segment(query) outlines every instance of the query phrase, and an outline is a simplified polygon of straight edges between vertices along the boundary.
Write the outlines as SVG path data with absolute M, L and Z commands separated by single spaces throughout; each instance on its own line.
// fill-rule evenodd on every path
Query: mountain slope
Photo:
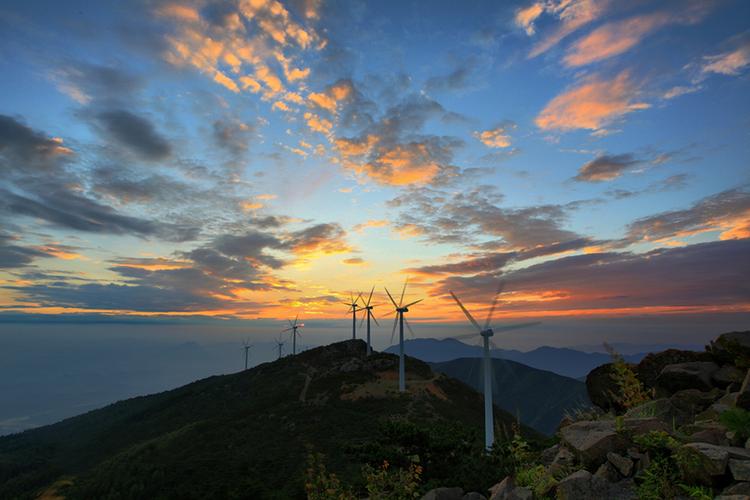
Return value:
M 301 353 L 236 374 L 211 377 L 168 392 L 126 400 L 56 424 L 0 438 L 0 498 L 33 498 L 36 492 L 64 476 L 73 476 L 73 486 L 64 492 L 67 498 L 298 498 L 303 496 L 303 472 L 308 445 L 328 456 L 330 468 L 344 478 L 357 477 L 361 464 L 348 449 L 375 449 L 383 438 L 378 423 L 405 420 L 423 425 L 437 421 L 459 423 L 476 431 L 476 442 L 481 443 L 482 397 L 460 381 L 432 372 L 427 364 L 407 357 L 407 395 L 397 393 L 397 357 L 382 353 L 365 358 L 365 343 L 359 340 L 338 343 Z M 497 436 L 508 435 L 514 417 L 496 408 Z M 539 437 L 533 430 L 524 427 L 523 432 L 530 437 Z
M 592 369 L 611 361 L 610 356 L 602 353 L 589 353 L 567 348 L 559 348 L 544 346 L 527 352 L 514 350 L 498 349 L 492 349 L 492 357 L 511 360 L 531 367 L 549 371 L 571 378 L 585 377 Z M 475 345 L 469 345 L 454 339 L 442 339 L 422 338 L 405 341 L 405 354 L 427 362 L 442 362 L 460 358 L 477 357 L 482 357 L 482 347 Z M 638 363 L 646 354 L 624 355 L 625 361 Z M 398 353 L 398 344 L 385 349 L 385 352 Z
M 547 435 L 553 434 L 565 413 L 590 406 L 585 383 L 547 371 L 537 369 L 509 360 L 493 359 L 493 400 L 494 404 L 519 417 L 523 423 Z M 440 363 L 430 363 L 432 369 L 464 382 L 479 391 L 483 390 L 482 360 L 478 358 L 463 358 Z

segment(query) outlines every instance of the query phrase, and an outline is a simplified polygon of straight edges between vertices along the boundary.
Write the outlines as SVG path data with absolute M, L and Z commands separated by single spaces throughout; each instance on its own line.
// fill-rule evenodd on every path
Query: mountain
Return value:
M 433 372 L 426 363 L 407 357 L 407 394 L 397 393 L 397 357 L 383 352 L 365 357 L 365 343 L 357 339 L 314 349 L 235 374 L 210 377 L 167 392 L 125 400 L 55 424 L 0 438 L 0 498 L 34 498 L 46 487 L 48 498 L 58 493 L 68 498 L 304 498 L 303 477 L 308 449 L 326 454 L 330 471 L 353 483 L 363 463 L 398 463 L 405 455 L 420 456 L 427 480 L 452 482 L 456 461 L 483 453 L 459 453 L 459 458 L 441 450 L 451 435 L 461 435 L 461 441 L 482 450 L 483 403 L 480 395 L 460 381 Z M 514 417 L 496 407 L 496 435 L 511 436 Z M 476 470 L 478 487 L 487 488 L 492 478 L 485 471 Z M 543 438 L 525 425 L 520 431 L 531 440 Z M 438 443 L 433 451 L 425 451 L 429 438 Z M 449 430 L 428 434 L 426 430 L 441 427 Z
M 523 423 L 547 435 L 553 434 L 566 412 L 572 413 L 576 410 L 592 406 L 587 394 L 586 386 L 583 382 L 551 372 L 534 368 L 509 360 L 493 359 L 493 400 L 494 404 L 519 417 Z M 483 391 L 482 359 L 478 358 L 463 358 L 440 363 L 430 363 L 432 369 L 464 382 L 478 391 Z
M 531 367 L 549 371 L 571 378 L 585 377 L 592 369 L 611 361 L 609 354 L 583 352 L 567 348 L 560 348 L 543 346 L 531 351 L 525 352 L 516 350 L 494 349 L 490 352 L 493 358 L 508 359 Z M 437 363 L 460 358 L 477 357 L 482 357 L 482 347 L 474 345 L 469 345 L 454 339 L 442 339 L 422 338 L 405 341 L 405 354 L 427 362 Z M 637 363 L 644 357 L 645 353 L 631 355 L 624 355 L 625 361 Z M 385 349 L 385 352 L 398 353 L 398 344 Z

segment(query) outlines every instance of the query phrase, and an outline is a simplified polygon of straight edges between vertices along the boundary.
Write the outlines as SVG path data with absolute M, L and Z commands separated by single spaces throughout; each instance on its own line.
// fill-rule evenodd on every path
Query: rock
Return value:
M 689 415 L 690 419 L 707 408 L 722 397 L 722 392 L 715 388 L 710 391 L 702 391 L 695 389 L 688 389 L 679 391 L 673 394 L 670 398 L 671 403 L 682 413 Z
M 448 488 L 450 487 L 439 487 L 441 488 L 436 488 L 429 491 L 422 497 L 422 500 L 461 500 L 464 495 L 464 492 L 462 488 L 456 487 Z
M 750 449 L 750 438 L 748 438 L 745 443 L 745 446 L 743 446 L 747 449 Z
M 561 480 L 556 487 L 556 498 L 559 500 L 598 500 L 604 498 L 611 498 L 608 491 L 609 487 L 609 483 L 603 478 L 599 476 L 594 476 L 589 472 L 582 469 Z
M 464 495 L 461 500 L 487 500 L 485 496 L 477 492 L 469 492 Z
M 659 375 L 665 366 L 678 363 L 698 361 L 712 361 L 711 357 L 708 353 L 695 351 L 688 351 L 673 349 L 670 349 L 656 353 L 651 353 L 643 358 L 636 368 L 636 372 L 639 379 L 647 388 L 652 388 L 656 386 L 656 380 Z
M 746 410 L 750 410 L 750 369 L 749 369 L 744 379 L 739 391 L 736 401 L 735 406 Z
M 561 448 L 559 444 L 556 444 L 552 446 L 543 450 L 540 457 L 540 461 L 542 465 L 548 466 L 552 464 L 560 449 Z
M 681 464 L 683 475 L 694 479 L 697 483 L 709 486 L 713 484 L 725 474 L 729 458 L 729 454 L 725 447 L 718 446 L 707 443 L 688 443 L 682 447 L 692 459 L 682 461 Z
M 750 460 L 750 450 L 743 448 L 731 446 L 724 446 L 723 449 L 728 452 L 730 458 L 741 460 Z
M 609 462 L 605 462 L 598 468 L 594 476 L 599 477 L 609 482 L 617 482 L 622 478 L 615 467 Z
M 619 450 L 627 444 L 625 438 L 616 432 L 614 421 L 581 421 L 561 429 L 561 440 L 568 446 L 584 465 L 596 467 L 604 461 L 608 452 Z
M 558 468 L 569 467 L 573 465 L 575 461 L 575 455 L 568 449 L 564 447 L 559 447 L 558 452 L 553 459 L 550 465 Z
M 724 489 L 721 494 L 722 496 L 743 495 L 746 497 L 750 497 L 750 482 L 738 482 Z
M 632 448 L 627 451 L 628 457 L 634 460 L 635 464 L 636 474 L 648 468 L 650 464 L 650 459 L 648 454 L 644 453 L 640 453 L 637 449 Z
M 515 482 L 512 476 L 508 476 L 499 483 L 493 486 L 488 490 L 490 494 L 490 500 L 504 500 L 508 498 L 508 496 L 515 487 Z
M 665 422 L 669 422 L 670 424 L 674 421 L 677 425 L 681 425 L 690 419 L 687 413 L 679 409 L 667 398 L 661 398 L 656 400 L 648 401 L 630 409 L 625 413 L 625 417 L 641 418 L 646 417 L 655 417 Z
M 709 350 L 715 359 L 723 363 L 729 363 L 742 368 L 748 368 L 750 365 L 750 331 L 744 331 L 742 332 L 731 332 L 720 335 L 717 339 L 710 343 Z
M 634 464 L 631 459 L 610 451 L 607 455 L 607 459 L 609 463 L 611 463 L 622 476 L 627 477 L 631 475 L 633 468 Z
M 723 389 L 733 384 L 741 384 L 746 374 L 741 370 L 730 364 L 727 364 L 720 367 L 712 376 L 712 381 L 715 386 Z
M 745 460 L 729 459 L 729 467 L 731 472 L 734 479 L 738 481 L 750 481 L 750 461 Z
M 634 479 L 630 478 L 614 483 L 610 483 L 608 486 L 607 496 L 603 498 L 622 500 L 638 500 L 637 490 Z
M 695 416 L 695 422 L 718 421 L 721 414 L 730 409 L 730 407 L 726 405 L 719 403 L 714 403 L 708 408 L 702 412 Z
M 652 431 L 660 431 L 669 432 L 671 427 L 670 425 L 655 417 L 645 417 L 643 418 L 624 418 L 622 425 L 625 432 L 633 436 L 636 436 L 648 433 Z
M 614 371 L 612 363 L 607 363 L 592 370 L 586 377 L 586 385 L 589 398 L 593 404 L 605 411 L 613 410 L 620 411 L 624 409 L 617 401 L 613 393 L 616 389 L 616 385 L 612 377 Z
M 738 399 L 739 392 L 729 392 L 720 398 L 717 402 L 718 403 L 733 407 L 736 405 L 737 397 Z
M 686 440 L 686 442 L 703 442 L 721 446 L 729 446 L 730 442 L 726 435 L 726 429 L 718 423 L 717 425 L 704 428 L 704 429 L 691 433 Z
M 709 391 L 712 387 L 711 382 L 711 376 L 720 368 L 715 363 L 708 361 L 694 361 L 667 365 L 664 367 L 656 380 L 656 385 L 657 393 L 662 393 L 673 394 L 678 391 L 686 389 L 696 389 Z
M 533 492 L 530 488 L 524 487 L 517 487 L 508 495 L 507 500 L 533 500 Z

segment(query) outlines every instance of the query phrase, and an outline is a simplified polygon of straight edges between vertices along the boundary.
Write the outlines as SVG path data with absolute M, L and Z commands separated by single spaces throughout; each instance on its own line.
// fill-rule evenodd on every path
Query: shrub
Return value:
M 319 453 L 311 452 L 308 456 L 308 465 L 305 476 L 305 489 L 308 500 L 353 500 L 357 498 L 351 491 L 342 484 L 335 474 L 328 472 L 324 463 L 324 456 Z
M 542 498 L 557 484 L 557 480 L 553 477 L 543 465 L 536 465 L 517 471 L 515 478 L 517 486 L 527 487 L 531 488 L 536 498 Z
M 644 387 L 631 367 L 625 362 L 624 358 L 609 345 L 605 343 L 604 347 L 610 355 L 612 359 L 613 372 L 611 376 L 618 388 L 617 393 L 611 392 L 614 399 L 623 407 L 627 409 L 637 406 L 651 400 L 652 396 Z
M 750 438 L 750 412 L 740 408 L 732 408 L 720 414 L 719 418 L 720 422 L 729 430 L 735 432 L 738 437 L 743 441 Z
M 391 469 L 388 462 L 384 461 L 380 467 L 376 468 L 368 464 L 362 467 L 362 471 L 366 484 L 366 489 L 371 500 L 405 500 L 417 498 L 420 496 L 418 492 L 419 488 L 422 469 L 418 464 L 413 463 L 406 469 Z

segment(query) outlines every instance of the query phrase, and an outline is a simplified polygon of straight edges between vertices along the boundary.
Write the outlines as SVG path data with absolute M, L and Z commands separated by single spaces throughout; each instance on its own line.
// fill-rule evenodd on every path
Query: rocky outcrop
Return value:
M 462 488 L 458 487 L 441 487 L 428 491 L 422 498 L 422 500 L 463 500 L 464 496 L 464 492 Z
M 622 410 L 623 408 L 614 396 L 612 375 L 614 372 L 612 364 L 605 364 L 596 368 L 589 373 L 586 378 L 586 385 L 589 397 L 592 403 L 598 407 L 606 411 L 613 410 Z
M 655 386 L 657 394 L 672 394 L 679 391 L 689 389 L 696 389 L 702 391 L 707 391 L 712 389 L 712 375 L 719 370 L 719 366 L 715 363 L 710 361 L 696 361 L 666 365 L 656 379 Z
M 704 352 L 688 351 L 673 349 L 669 349 L 664 351 L 656 353 L 651 353 L 644 357 L 638 365 L 635 370 L 639 380 L 643 383 L 646 388 L 651 388 L 655 387 L 657 378 L 663 369 L 668 365 L 688 362 L 703 361 L 712 361 L 711 356 Z

